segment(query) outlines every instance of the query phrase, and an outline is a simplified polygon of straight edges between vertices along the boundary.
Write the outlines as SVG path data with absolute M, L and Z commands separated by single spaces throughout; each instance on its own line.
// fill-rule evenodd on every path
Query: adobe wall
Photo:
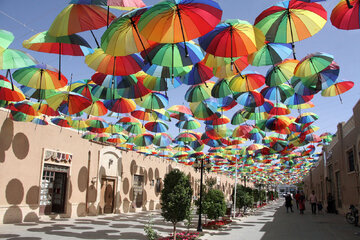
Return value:
M 80 134 L 75 131 L 52 125 L 43 126 L 24 122 L 16 122 L 7 118 L 8 113 L 0 108 L 0 223 L 30 222 L 52 218 L 65 217 L 78 217 L 102 214 L 100 190 L 102 178 L 110 177 L 116 180 L 115 208 L 113 212 L 133 212 L 160 209 L 160 193 L 155 191 L 155 186 L 152 181 L 158 178 L 163 180 L 166 173 L 174 168 L 178 168 L 190 176 L 192 185 L 195 189 L 193 194 L 198 194 L 200 173 L 195 171 L 192 167 L 157 157 L 147 156 L 131 151 L 122 151 L 110 146 L 105 146 L 82 139 Z M 55 151 L 72 154 L 67 191 L 67 200 L 64 214 L 50 215 L 39 215 L 39 195 L 44 158 L 44 153 L 47 150 Z M 211 173 L 205 174 L 205 178 L 210 177 L 218 178 L 218 186 L 226 195 L 226 199 L 229 200 L 234 184 L 234 179 L 220 174 Z M 132 188 L 135 174 L 144 176 L 144 186 L 143 203 L 141 207 L 135 206 Z

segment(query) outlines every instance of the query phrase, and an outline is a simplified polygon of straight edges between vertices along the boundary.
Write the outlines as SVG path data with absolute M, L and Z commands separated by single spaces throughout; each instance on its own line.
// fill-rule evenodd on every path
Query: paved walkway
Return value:
M 221 231 L 209 230 L 204 230 L 205 235 L 200 239 L 213 240 L 221 239 L 232 240 L 271 240 L 294 239 L 319 240 L 323 239 L 330 240 L 343 240 L 360 239 L 360 235 L 357 235 L 360 229 L 349 224 L 345 220 L 344 216 L 329 214 L 311 215 L 310 210 L 305 211 L 305 215 L 299 215 L 297 211 L 287 214 L 282 200 L 273 204 L 260 209 L 252 216 L 238 219 L 233 222 L 230 227 Z M 0 225 L 0 239 L 17 240 L 38 240 L 43 239 L 58 240 L 87 239 L 147 239 L 143 230 L 144 226 L 148 221 L 148 213 L 136 213 L 130 214 L 111 215 L 73 219 L 59 219 L 48 222 L 13 224 Z M 171 232 L 172 225 L 163 221 L 158 212 L 154 212 L 154 229 L 164 236 Z M 182 222 L 178 227 L 179 230 L 186 230 Z M 195 217 L 193 226 L 197 226 Z

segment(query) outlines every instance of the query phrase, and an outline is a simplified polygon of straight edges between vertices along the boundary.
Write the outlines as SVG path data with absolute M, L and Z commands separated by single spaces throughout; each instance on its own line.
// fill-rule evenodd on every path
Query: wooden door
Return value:
M 101 190 L 101 199 L 100 204 L 103 208 L 103 213 L 113 213 L 114 205 L 114 196 L 115 180 L 111 179 L 102 179 Z

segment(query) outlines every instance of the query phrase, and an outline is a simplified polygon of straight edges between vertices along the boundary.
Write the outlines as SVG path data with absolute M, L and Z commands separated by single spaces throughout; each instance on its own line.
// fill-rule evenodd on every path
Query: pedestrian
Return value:
M 305 199 L 306 199 L 304 194 L 302 191 L 299 197 L 299 204 L 300 214 L 302 215 L 304 214 L 305 206 Z
M 287 213 L 289 212 L 289 207 L 292 213 L 293 212 L 292 205 L 292 198 L 289 192 L 285 197 L 285 205 Z
M 297 209 L 299 209 L 299 205 L 300 191 L 297 191 L 297 192 L 294 197 L 296 202 Z
M 354 225 L 357 226 L 358 226 L 359 217 L 358 213 L 358 209 L 352 204 L 351 204 L 349 209 L 350 209 L 352 214 L 354 218 Z
M 317 198 L 315 194 L 315 191 L 313 190 L 309 197 L 310 205 L 311 203 L 312 214 L 316 214 L 317 200 Z
M 321 214 L 319 213 L 323 214 L 323 210 L 322 212 L 323 206 L 321 201 L 318 201 L 317 204 L 318 213 Z

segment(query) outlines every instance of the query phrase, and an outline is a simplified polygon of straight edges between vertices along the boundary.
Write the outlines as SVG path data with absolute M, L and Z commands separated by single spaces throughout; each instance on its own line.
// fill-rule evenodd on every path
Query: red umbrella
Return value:
M 336 27 L 337 28 L 347 30 L 360 29 L 360 25 L 359 6 L 360 4 L 358 0 L 341 0 L 335 7 L 332 11 L 330 19 L 332 23 L 332 25 Z
M 0 76 L 0 100 L 17 102 L 20 101 L 25 100 L 25 97 L 21 90 L 19 89 L 10 82 L 5 76 L 1 75 Z

